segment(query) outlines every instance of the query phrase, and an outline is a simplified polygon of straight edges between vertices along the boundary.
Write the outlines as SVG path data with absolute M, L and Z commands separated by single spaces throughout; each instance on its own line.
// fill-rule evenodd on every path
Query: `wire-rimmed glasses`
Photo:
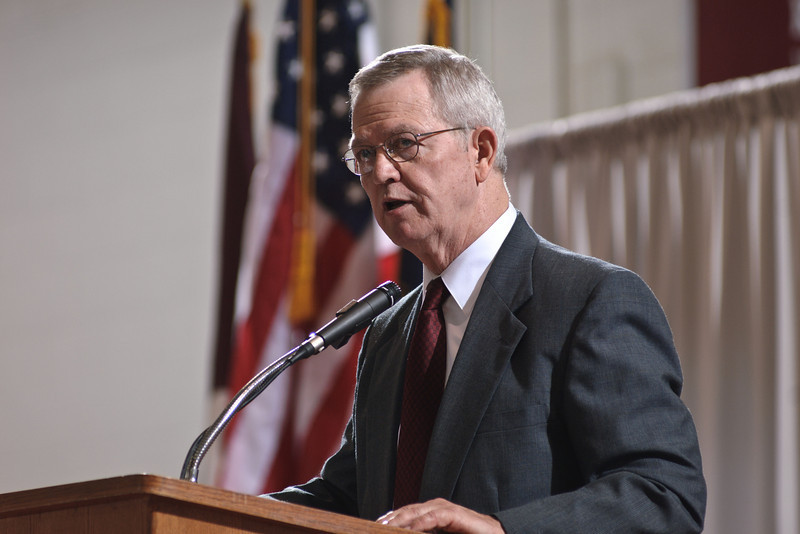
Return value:
M 355 146 L 346 151 L 342 159 L 350 171 L 356 175 L 368 174 L 374 170 L 378 149 L 382 148 L 387 157 L 391 160 L 398 163 L 410 161 L 419 153 L 420 139 L 447 132 L 467 129 L 463 127 L 456 127 L 436 131 L 416 134 L 409 132 L 401 132 L 388 137 L 383 144 L 370 146 L 366 145 Z

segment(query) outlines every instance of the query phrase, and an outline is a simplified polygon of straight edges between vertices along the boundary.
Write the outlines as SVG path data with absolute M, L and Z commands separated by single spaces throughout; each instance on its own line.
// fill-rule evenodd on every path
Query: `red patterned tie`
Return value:
M 418 501 L 423 469 L 431 434 L 444 387 L 446 363 L 446 341 L 443 315 L 441 305 L 448 293 L 440 277 L 429 283 L 410 347 L 406 365 L 402 405 L 400 433 L 398 445 L 394 500 L 394 509 Z

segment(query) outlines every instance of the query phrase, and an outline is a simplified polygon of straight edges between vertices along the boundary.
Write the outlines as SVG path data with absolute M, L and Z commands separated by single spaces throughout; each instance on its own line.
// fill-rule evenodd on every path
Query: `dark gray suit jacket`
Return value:
M 420 501 L 441 497 L 499 519 L 507 532 L 697 532 L 702 529 L 706 494 L 696 433 L 690 413 L 679 398 L 683 378 L 670 330 L 661 307 L 643 281 L 630 271 L 562 249 L 537 236 L 520 214 L 487 274 L 446 386 L 431 441 L 422 482 Z M 284 500 L 371 519 L 391 510 L 397 436 L 406 352 L 422 297 L 419 287 L 373 322 L 365 337 L 360 357 L 353 415 L 338 452 L 328 460 L 319 478 L 271 496 Z

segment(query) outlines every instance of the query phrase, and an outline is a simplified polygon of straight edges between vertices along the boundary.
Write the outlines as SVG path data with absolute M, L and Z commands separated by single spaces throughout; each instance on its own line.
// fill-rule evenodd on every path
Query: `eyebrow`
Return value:
M 387 138 L 397 134 L 406 132 L 411 133 L 415 133 L 415 128 L 410 126 L 411 125 L 403 124 L 397 126 L 386 132 L 384 138 L 383 137 L 384 143 Z M 362 139 L 351 137 L 349 145 L 350 147 L 359 146 L 377 146 L 381 144 L 381 143 L 374 145 L 370 144 L 366 142 Z

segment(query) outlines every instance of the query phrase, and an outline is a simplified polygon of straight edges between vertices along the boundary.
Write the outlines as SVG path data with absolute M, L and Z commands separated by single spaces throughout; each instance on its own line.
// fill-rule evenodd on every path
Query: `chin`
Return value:
M 398 216 L 399 214 L 394 214 L 383 212 L 380 217 L 376 217 L 377 222 L 386 235 L 398 246 L 413 251 L 416 244 L 426 237 L 425 229 L 427 221 L 407 211 L 403 216 Z
M 415 241 L 413 235 L 405 229 L 404 230 L 403 225 L 388 225 L 384 224 L 380 221 L 378 221 L 381 228 L 384 232 L 397 246 L 408 249 Z

